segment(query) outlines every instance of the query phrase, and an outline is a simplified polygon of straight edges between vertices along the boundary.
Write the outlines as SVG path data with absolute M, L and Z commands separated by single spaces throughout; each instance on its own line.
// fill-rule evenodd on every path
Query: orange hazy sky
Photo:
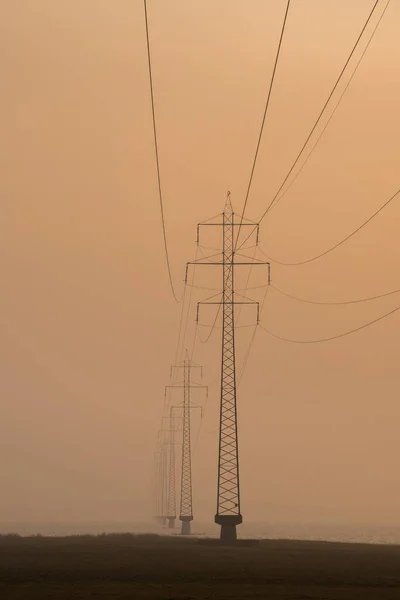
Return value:
M 174 362 L 180 311 L 170 294 L 163 250 L 152 131 L 143 7 L 142 0 L 4 0 L 0 1 L 1 138 L 1 305 L 0 522 L 148 519 L 156 432 L 159 427 L 170 364 Z M 397 522 L 400 491 L 398 472 L 400 410 L 398 364 L 400 312 L 391 317 L 352 336 L 324 344 L 290 345 L 258 331 L 238 394 L 243 518 L 247 521 L 277 518 L 379 522 Z M 148 0 L 161 169 L 173 278 L 181 295 L 186 262 L 195 256 L 196 223 L 221 211 L 228 188 L 237 213 L 243 204 L 285 5 L 284 0 Z M 317 254 L 347 235 L 399 189 L 400 89 L 400 0 L 392 0 L 370 47 L 327 130 L 300 176 L 261 228 L 261 248 L 276 260 L 293 262 Z M 247 212 L 249 218 L 258 219 L 275 193 L 323 105 L 373 4 L 372 0 L 293 0 Z M 272 266 L 273 283 L 290 293 L 315 300 L 338 301 L 373 295 L 398 288 L 400 198 L 346 244 L 317 262 L 295 267 Z M 353 306 L 320 306 L 300 304 L 271 289 L 261 322 L 279 335 L 300 339 L 322 338 L 360 325 L 400 305 L 400 295 Z M 194 359 L 204 365 L 204 383 L 210 384 L 209 398 L 194 451 L 194 505 L 197 518 L 213 520 L 215 501 L 220 335 L 218 328 L 207 345 L 196 343 Z M 185 344 L 192 345 L 196 302 L 213 292 L 193 291 Z M 253 330 L 244 327 L 237 335 L 239 369 Z M 220 281 L 207 269 L 199 274 L 198 285 L 214 287 Z M 242 324 L 253 324 L 255 314 L 245 308 L 240 317 Z M 262 273 L 252 275 L 253 286 L 264 283 Z M 194 417 L 195 439 L 201 422 Z M 203 319 L 212 323 L 212 308 Z

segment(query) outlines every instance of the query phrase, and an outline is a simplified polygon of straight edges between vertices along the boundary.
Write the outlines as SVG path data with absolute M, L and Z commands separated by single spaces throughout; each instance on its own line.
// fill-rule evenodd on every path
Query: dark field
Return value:
M 232 548 L 201 544 L 196 538 L 120 535 L 109 535 L 95 537 L 83 536 L 63 538 L 20 538 L 12 536 L 0 536 L 0 599 L 5 600 L 57 599 L 64 600 L 96 599 L 169 600 L 243 599 L 354 600 L 400 600 L 400 546 L 361 545 L 298 541 L 263 541 L 258 545 Z

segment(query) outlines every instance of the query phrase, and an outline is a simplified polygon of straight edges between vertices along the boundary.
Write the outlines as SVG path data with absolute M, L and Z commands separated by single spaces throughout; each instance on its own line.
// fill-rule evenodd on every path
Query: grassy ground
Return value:
M 257 546 L 233 548 L 199 544 L 197 540 L 154 536 L 109 535 L 97 537 L 83 536 L 64 538 L 22 538 L 7 536 L 0 537 L 0 599 L 5 600 L 79 600 L 88 599 L 113 600 L 248 600 L 252 599 L 343 600 L 400 600 L 400 546 L 382 546 L 293 541 L 263 541 Z

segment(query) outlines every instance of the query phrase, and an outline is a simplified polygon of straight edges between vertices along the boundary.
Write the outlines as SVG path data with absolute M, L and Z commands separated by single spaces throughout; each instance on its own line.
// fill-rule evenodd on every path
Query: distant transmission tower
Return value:
M 167 451 L 165 442 L 163 442 L 160 451 L 160 482 L 161 486 L 160 495 L 160 518 L 162 525 L 166 525 L 167 519 L 166 515 L 167 511 L 166 509 L 167 489 Z
M 175 455 L 175 420 L 173 407 L 170 407 L 169 448 L 168 482 L 167 516 L 169 528 L 175 528 L 176 510 L 176 478 Z
M 200 226 L 222 226 L 223 241 L 222 260 L 216 262 L 204 261 L 196 261 L 187 264 L 206 265 L 218 265 L 222 267 L 222 296 L 220 301 L 202 302 L 198 304 L 198 314 L 200 304 L 218 304 L 222 306 L 222 352 L 219 439 L 217 495 L 217 508 L 215 518 L 215 522 L 221 526 L 220 537 L 222 543 L 229 544 L 234 542 L 237 536 L 236 526 L 243 522 L 240 505 L 239 464 L 237 418 L 235 350 L 235 304 L 257 304 L 257 323 L 259 319 L 259 306 L 257 302 L 243 300 L 235 301 L 234 271 L 236 266 L 267 266 L 269 279 L 270 267 L 268 262 L 250 260 L 245 262 L 235 260 L 234 228 L 248 226 L 253 227 L 256 235 L 256 243 L 258 243 L 258 223 L 236 220 L 228 191 L 227 198 L 221 222 L 208 221 L 198 225 L 197 240 L 199 244 Z
M 166 439 L 166 435 L 170 430 L 163 428 L 158 431 L 158 449 L 155 454 L 156 458 L 156 509 L 157 511 L 156 520 L 164 526 L 167 524 L 168 500 L 168 442 Z
M 191 531 L 191 526 L 190 524 L 193 519 L 192 477 L 191 442 L 191 410 L 195 408 L 201 408 L 197 405 L 192 403 L 191 398 L 191 389 L 207 389 L 207 387 L 197 383 L 193 383 L 191 379 L 191 373 L 192 369 L 198 369 L 202 370 L 202 367 L 190 361 L 186 351 L 186 357 L 181 365 L 174 365 L 171 369 L 183 369 L 183 382 L 180 384 L 174 384 L 166 388 L 183 388 L 183 402 L 179 405 L 173 406 L 171 410 L 181 410 L 183 413 L 182 436 L 181 486 L 180 505 L 180 512 L 179 519 L 182 523 L 181 528 L 182 535 L 190 535 Z
M 160 468 L 161 460 L 161 453 L 159 449 L 157 449 L 154 454 L 154 463 L 155 467 L 154 478 L 154 489 L 155 505 L 154 520 L 161 523 L 161 472 Z

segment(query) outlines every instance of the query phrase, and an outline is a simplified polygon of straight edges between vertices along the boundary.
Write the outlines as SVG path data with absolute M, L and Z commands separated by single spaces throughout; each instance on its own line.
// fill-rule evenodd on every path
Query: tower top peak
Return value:
M 225 206 L 224 211 L 225 214 L 232 214 L 233 212 L 232 204 L 230 199 L 231 193 L 232 192 L 228 191 L 227 194 Z

